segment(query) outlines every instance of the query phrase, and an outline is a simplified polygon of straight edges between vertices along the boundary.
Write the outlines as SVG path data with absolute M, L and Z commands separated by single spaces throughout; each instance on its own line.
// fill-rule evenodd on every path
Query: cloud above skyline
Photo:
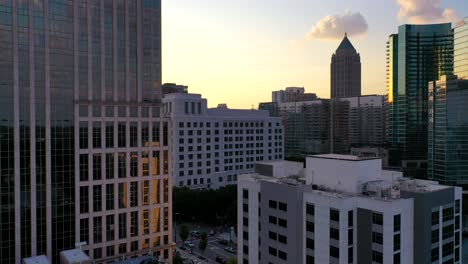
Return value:
M 397 2 L 400 7 L 398 15 L 399 18 L 406 20 L 410 23 L 432 23 L 451 22 L 455 22 L 459 19 L 454 9 L 450 8 L 441 8 L 441 0 L 397 0 Z
M 345 32 L 347 32 L 348 36 L 355 36 L 364 34 L 368 31 L 368 26 L 367 22 L 360 12 L 353 13 L 349 11 L 345 11 L 344 15 L 330 15 L 326 16 L 318 21 L 313 27 L 306 35 L 306 39 L 313 40 L 313 39 L 320 40 L 337 40 L 342 39 Z

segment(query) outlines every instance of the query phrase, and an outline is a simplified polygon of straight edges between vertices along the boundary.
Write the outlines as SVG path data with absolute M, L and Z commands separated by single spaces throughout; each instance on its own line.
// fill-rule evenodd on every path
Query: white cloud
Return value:
M 361 35 L 366 33 L 368 29 L 368 25 L 365 19 L 359 12 L 353 13 L 346 11 L 344 15 L 330 15 L 323 18 L 317 22 L 314 26 L 311 31 L 306 34 L 306 38 L 309 39 L 329 40 L 342 39 L 345 32 L 347 32 L 348 36 L 352 36 Z
M 428 23 L 455 22 L 459 19 L 454 10 L 450 8 L 445 8 L 445 9 L 441 7 L 441 0 L 397 0 L 398 5 L 399 3 L 400 9 L 398 15 L 401 18 L 408 21 L 410 23 L 415 23 L 419 24 Z

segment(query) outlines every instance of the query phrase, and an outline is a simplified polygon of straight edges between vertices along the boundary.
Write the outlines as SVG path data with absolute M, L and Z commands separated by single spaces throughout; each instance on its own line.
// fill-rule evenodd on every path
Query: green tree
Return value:
M 229 259 L 227 263 L 228 264 L 237 264 L 237 258 L 233 257 L 229 258 Z
M 207 234 L 206 232 L 203 232 L 202 231 L 201 236 L 199 244 L 199 248 L 202 253 L 203 254 L 207 247 L 208 243 Z
M 182 224 L 180 227 L 179 234 L 181 239 L 185 242 L 187 239 L 189 235 L 189 230 L 187 226 L 188 225 Z
M 183 264 L 183 260 L 178 251 L 176 251 L 173 257 L 173 264 Z

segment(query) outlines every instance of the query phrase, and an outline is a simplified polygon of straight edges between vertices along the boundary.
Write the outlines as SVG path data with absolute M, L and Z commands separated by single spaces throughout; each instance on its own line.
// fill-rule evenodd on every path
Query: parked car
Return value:
M 194 244 L 188 241 L 186 241 L 185 240 L 184 245 L 190 248 L 193 248 L 194 246 Z
M 215 235 L 215 231 L 214 230 L 210 230 L 209 234 L 210 236 L 214 236 Z
M 219 256 L 218 255 L 215 259 L 217 263 L 226 264 L 227 263 L 226 259 L 222 258 L 224 257 Z
M 236 249 L 232 247 L 225 247 L 224 250 L 233 254 L 237 253 L 236 252 Z
M 200 232 L 195 230 L 196 231 L 191 231 L 191 235 L 194 237 L 200 237 L 201 233 L 200 235 Z
M 178 248 L 182 250 L 187 250 L 187 248 L 183 246 L 182 246 Z

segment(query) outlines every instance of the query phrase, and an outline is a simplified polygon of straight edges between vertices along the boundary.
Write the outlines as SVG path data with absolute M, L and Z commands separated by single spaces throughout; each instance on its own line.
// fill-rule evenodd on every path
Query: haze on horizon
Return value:
M 386 42 L 389 35 L 397 32 L 398 26 L 407 23 L 417 24 L 426 23 L 456 22 L 468 14 L 468 2 L 463 0 L 390 0 L 384 1 L 354 0 L 350 1 L 340 0 L 319 1 L 303 0 L 262 0 L 253 2 L 248 0 L 228 1 L 206 0 L 162 0 L 162 40 L 163 82 L 173 82 L 189 86 L 189 93 L 201 93 L 208 101 L 210 108 L 220 103 L 227 103 L 230 108 L 257 108 L 259 102 L 271 101 L 271 91 L 283 89 L 289 86 L 305 87 L 306 92 L 313 92 L 322 98 L 330 98 L 330 60 L 345 32 L 361 56 L 362 70 L 362 94 L 386 94 L 385 69 Z

